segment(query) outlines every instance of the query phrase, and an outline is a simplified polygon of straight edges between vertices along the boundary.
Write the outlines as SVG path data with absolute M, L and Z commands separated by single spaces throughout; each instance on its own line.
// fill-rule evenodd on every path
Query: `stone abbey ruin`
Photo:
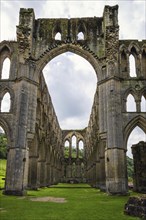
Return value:
M 126 194 L 128 190 L 127 169 L 126 161 L 127 141 L 130 134 L 133 129 L 138 125 L 146 134 L 146 112 L 142 111 L 141 106 L 142 97 L 146 100 L 146 40 L 119 40 L 118 12 L 118 5 L 104 7 L 103 17 L 80 18 L 40 19 L 35 19 L 35 17 L 33 9 L 20 9 L 19 25 L 17 27 L 17 41 L 3 41 L 0 45 L 0 60 L 1 64 L 0 73 L 0 109 L 5 94 L 9 94 L 10 98 L 10 110 L 7 112 L 0 111 L 0 125 L 4 130 L 7 136 L 8 142 L 7 165 L 5 187 L 4 194 L 24 195 L 28 188 L 33 189 L 59 183 L 72 181 L 89 183 L 91 186 L 100 188 L 110 194 Z M 88 125 L 84 130 L 61 130 L 42 71 L 46 64 L 51 60 L 64 52 L 72 52 L 86 59 L 93 67 L 96 73 L 98 81 Z M 136 191 L 146 191 L 146 171 L 145 167 L 146 155 L 146 142 L 141 142 L 133 148 L 135 165 L 142 174 L 136 173 L 136 177 L 134 182 Z M 7 57 L 10 61 L 10 67 L 9 78 L 5 79 L 2 72 L 2 68 Z M 133 98 L 136 107 L 135 112 L 129 112 L 126 107 L 127 99 L 130 94 Z M 130 76 L 130 70 L 129 59 L 131 55 L 134 58 L 136 67 L 135 76 Z M 71 141 L 73 136 L 76 136 L 77 148 L 77 152 L 76 157 L 72 157 L 72 146 Z M 67 140 L 69 144 L 69 154 L 68 158 L 64 156 L 64 145 Z M 82 140 L 84 147 L 84 153 L 82 157 L 79 154 L 79 144 Z M 83 36 L 82 40 L 77 37 L 80 32 Z M 59 33 L 61 38 L 57 40 L 55 36 Z

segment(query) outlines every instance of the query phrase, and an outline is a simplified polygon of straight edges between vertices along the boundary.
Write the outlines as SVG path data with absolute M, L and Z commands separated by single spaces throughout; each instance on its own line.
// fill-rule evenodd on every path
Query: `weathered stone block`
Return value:
M 124 213 L 131 216 L 139 217 L 143 219 L 146 219 L 146 196 L 141 196 L 143 197 L 130 197 L 127 203 L 125 204 Z

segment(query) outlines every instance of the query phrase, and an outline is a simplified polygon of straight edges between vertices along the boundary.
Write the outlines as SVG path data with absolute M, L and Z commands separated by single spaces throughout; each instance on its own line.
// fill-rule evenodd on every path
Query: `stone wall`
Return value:
M 42 70 L 48 62 L 58 55 L 69 51 L 79 55 L 86 59 L 93 67 L 97 76 L 98 82 L 90 117 L 84 136 L 86 169 L 86 175 L 88 183 L 95 187 L 105 190 L 110 194 L 126 194 L 128 189 L 127 179 L 126 162 L 127 141 L 130 134 L 133 129 L 138 125 L 146 134 L 146 114 L 141 108 L 141 100 L 143 96 L 146 100 L 146 40 L 119 40 L 118 5 L 114 6 L 105 6 L 102 17 L 81 18 L 39 19 L 35 19 L 34 9 L 20 9 L 19 23 L 17 27 L 17 41 L 3 41 L 0 45 L 0 124 L 6 132 L 8 139 L 8 156 L 5 193 L 23 195 L 27 188 L 36 188 L 42 186 L 47 186 L 59 182 L 63 174 L 63 166 L 64 156 L 63 154 L 64 134 L 60 128 L 45 81 L 42 75 Z M 1 106 L 3 98 L 7 92 L 10 96 L 11 107 L 9 112 L 1 112 Z M 2 79 L 2 70 L 3 64 L 6 58 L 10 58 L 10 73 L 8 79 Z M 127 98 L 130 93 L 135 100 L 136 112 L 131 112 L 127 111 Z M 136 76 L 132 77 L 130 73 L 129 57 L 131 55 L 135 58 Z M 55 39 L 58 32 L 61 36 L 60 39 Z M 83 36 L 81 40 L 77 37 L 81 32 Z

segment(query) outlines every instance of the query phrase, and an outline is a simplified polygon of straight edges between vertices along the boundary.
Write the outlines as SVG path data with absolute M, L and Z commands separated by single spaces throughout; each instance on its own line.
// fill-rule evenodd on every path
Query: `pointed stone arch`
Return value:
M 3 43 L 0 49 L 0 79 L 5 79 L 3 72 L 3 70 L 6 59 L 9 59 L 10 64 L 9 67 L 9 75 L 10 73 L 11 59 L 11 51 L 10 47 L 6 44 L 3 45 Z M 9 77 L 5 78 L 8 79 L 8 78 Z
M 127 141 L 130 134 L 133 129 L 137 126 L 140 127 L 146 134 L 146 125 L 145 127 L 146 123 L 146 118 L 142 117 L 144 116 L 138 115 L 140 116 L 137 116 L 134 118 L 125 126 L 124 131 L 124 144 L 125 148 L 127 145 Z
M 48 62 L 57 56 L 63 53 L 67 52 L 71 52 L 76 54 L 82 57 L 90 63 L 94 69 L 96 74 L 97 74 L 97 78 L 100 80 L 101 76 L 102 78 L 101 72 L 101 68 L 98 59 L 93 56 L 93 54 L 83 48 L 80 45 L 68 44 L 63 45 L 62 43 L 62 45 L 58 47 L 53 49 L 50 51 L 45 53 L 43 57 L 40 58 L 37 62 L 37 69 L 36 69 L 38 76 L 42 71 L 44 67 L 45 67 Z

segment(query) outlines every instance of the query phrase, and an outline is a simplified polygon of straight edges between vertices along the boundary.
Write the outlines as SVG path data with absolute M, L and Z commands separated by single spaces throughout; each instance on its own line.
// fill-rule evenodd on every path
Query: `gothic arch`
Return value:
M 57 47 L 48 52 L 46 52 L 42 58 L 38 61 L 37 62 L 37 71 L 39 75 L 41 73 L 43 68 L 45 67 L 48 62 L 57 56 L 63 53 L 67 52 L 71 52 L 76 54 L 82 57 L 90 63 L 94 69 L 98 79 L 102 78 L 101 77 L 101 69 L 99 64 L 98 59 L 97 59 L 88 51 L 84 49 L 79 45 L 67 44 L 63 45 L 62 45 L 57 48 Z
M 136 100 L 137 100 L 138 97 L 136 92 L 134 88 L 131 87 L 127 89 L 123 95 L 122 100 L 122 108 L 124 112 L 127 112 L 127 99 L 129 95 L 132 95 L 135 101 Z
M 1 46 L 0 51 L 0 80 L 2 76 L 3 65 L 5 60 L 8 58 L 10 62 L 9 70 L 9 74 L 10 76 L 11 66 L 11 51 L 10 47 L 6 44 L 5 44 Z
M 119 48 L 120 53 L 121 53 L 124 51 L 127 55 L 128 51 L 128 50 L 125 44 L 121 44 Z
M 135 54 L 133 55 L 139 55 L 140 51 L 140 48 L 138 44 L 134 42 L 131 42 L 128 47 L 128 50 L 129 54 L 134 53 L 134 49 L 135 50 Z
M 134 118 L 125 126 L 124 131 L 124 143 L 125 149 L 127 145 L 127 141 L 130 134 L 135 127 L 138 126 L 146 133 L 146 125 L 145 127 L 146 123 L 146 118 L 143 118 L 145 117 L 138 115 L 140 116 L 137 116 Z
M 1 91 L 0 89 L 0 105 L 1 107 L 1 103 L 2 99 L 6 93 L 9 93 L 10 97 L 10 111 L 8 112 L 13 112 L 14 103 L 14 99 L 15 97 L 14 92 L 10 87 L 6 86 L 7 87 L 3 87 Z
M 9 59 L 12 53 L 12 50 L 10 46 L 4 42 L 2 42 L 2 44 L 0 48 L 0 54 L 4 56 L 4 57 L 9 56 Z

